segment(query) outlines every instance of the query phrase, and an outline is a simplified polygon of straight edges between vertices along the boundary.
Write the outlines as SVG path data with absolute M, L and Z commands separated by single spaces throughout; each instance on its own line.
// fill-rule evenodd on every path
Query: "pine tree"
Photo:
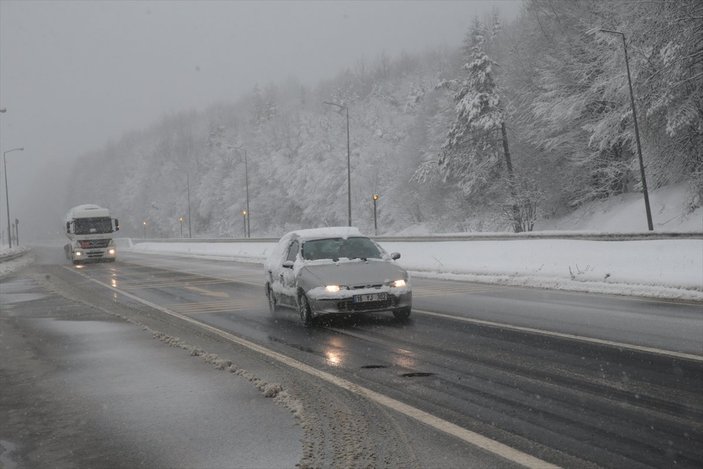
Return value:
M 455 96 L 456 118 L 449 131 L 439 161 L 440 169 L 445 180 L 455 182 L 467 197 L 475 197 L 489 189 L 498 185 L 502 171 L 502 161 L 505 161 L 511 198 L 511 221 L 516 232 L 523 231 L 517 200 L 513 170 L 505 121 L 505 114 L 498 87 L 494 79 L 493 70 L 494 63 L 486 52 L 486 30 L 479 21 L 475 20 L 471 30 L 464 43 L 464 53 L 471 52 L 464 69 L 468 74 Z M 497 22 L 489 33 L 492 37 L 500 29 Z

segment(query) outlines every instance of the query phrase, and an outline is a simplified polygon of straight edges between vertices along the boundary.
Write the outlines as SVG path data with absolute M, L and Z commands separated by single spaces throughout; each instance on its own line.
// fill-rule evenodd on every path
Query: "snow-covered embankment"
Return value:
M 403 255 L 398 262 L 417 276 L 534 287 L 694 300 L 703 300 L 703 239 L 672 239 L 613 241 L 595 241 L 575 239 L 516 239 L 510 240 L 405 241 L 381 241 L 381 245 L 389 252 L 397 251 Z M 183 256 L 262 263 L 275 243 L 266 241 L 205 242 L 150 242 L 138 243 L 125 248 L 136 252 L 172 254 Z

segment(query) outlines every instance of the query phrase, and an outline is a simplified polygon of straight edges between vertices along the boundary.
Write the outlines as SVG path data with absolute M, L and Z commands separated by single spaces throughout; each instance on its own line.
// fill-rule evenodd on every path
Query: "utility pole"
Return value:
M 374 225 L 374 235 L 376 236 L 378 235 L 377 218 L 377 202 L 380 197 L 378 194 L 373 194 L 372 198 L 373 202 Z
M 340 111 L 344 110 L 346 113 L 346 122 L 347 144 L 347 175 L 348 197 L 348 226 L 352 226 L 351 196 L 351 187 L 350 164 L 350 133 L 349 114 L 348 105 L 344 105 L 332 102 L 323 102 L 325 104 L 337 107 Z
M 246 223 L 246 237 L 250 239 L 250 217 L 249 196 L 248 173 L 248 168 L 247 153 L 246 149 L 243 149 L 244 154 L 245 172 L 245 179 L 246 201 L 246 215 L 245 219 Z
M 187 202 L 188 208 L 187 206 L 188 214 L 188 228 L 189 238 L 192 238 L 191 223 L 191 206 L 190 193 L 189 172 L 187 172 Z
M 649 199 L 641 146 L 634 95 L 633 90 L 626 43 L 625 34 L 619 31 L 601 29 L 600 31 L 621 36 L 623 44 L 629 89 L 630 99 L 635 131 L 636 141 L 642 184 L 648 227 L 649 231 L 654 231 Z

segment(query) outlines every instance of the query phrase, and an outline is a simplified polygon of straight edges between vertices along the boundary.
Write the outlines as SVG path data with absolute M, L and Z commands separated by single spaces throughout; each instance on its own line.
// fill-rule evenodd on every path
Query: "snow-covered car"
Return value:
M 297 310 L 303 323 L 309 326 L 316 316 L 332 314 L 350 314 L 391 311 L 397 319 L 404 320 L 410 316 L 412 304 L 412 293 L 408 273 L 394 262 L 401 256 L 397 253 L 388 254 L 376 242 L 364 236 L 355 227 L 331 227 L 294 231 L 283 236 L 273 250 L 265 265 L 266 293 L 272 312 L 280 306 Z

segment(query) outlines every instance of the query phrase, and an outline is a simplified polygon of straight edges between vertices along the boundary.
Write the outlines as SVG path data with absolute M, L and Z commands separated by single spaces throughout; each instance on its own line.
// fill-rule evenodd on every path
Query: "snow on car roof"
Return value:
M 329 227 L 309 229 L 297 230 L 289 233 L 285 236 L 296 236 L 304 240 L 313 239 L 336 238 L 347 238 L 353 236 L 363 236 L 357 227 L 348 227 L 344 226 L 342 227 Z

